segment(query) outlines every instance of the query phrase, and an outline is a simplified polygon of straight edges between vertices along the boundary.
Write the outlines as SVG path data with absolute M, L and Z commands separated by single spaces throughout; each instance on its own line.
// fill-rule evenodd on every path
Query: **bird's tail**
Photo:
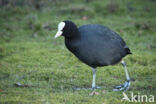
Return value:
M 130 50 L 126 45 L 124 48 L 127 54 L 132 54 L 132 52 Z

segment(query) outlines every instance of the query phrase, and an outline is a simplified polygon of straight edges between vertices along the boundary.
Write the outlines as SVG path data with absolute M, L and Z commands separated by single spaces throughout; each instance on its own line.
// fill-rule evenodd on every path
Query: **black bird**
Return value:
M 96 71 L 96 67 L 98 67 L 112 65 L 119 63 L 121 60 L 121 62 L 124 67 L 126 78 L 127 79 L 125 83 L 121 85 L 115 87 L 114 91 L 125 90 L 129 89 L 130 85 L 130 79 L 126 66 L 125 62 L 121 59 L 124 57 L 129 54 L 131 54 L 131 52 L 130 50 L 124 41 L 119 35 L 108 28 L 98 24 L 91 24 L 80 26 L 79 28 L 71 21 L 62 21 L 64 22 L 60 22 L 58 26 L 58 31 L 55 36 L 55 38 L 59 37 L 60 36 L 64 36 L 65 40 L 65 44 L 68 49 L 80 60 L 89 66 L 92 67 L 93 74 L 92 89 L 100 88 L 95 85 Z

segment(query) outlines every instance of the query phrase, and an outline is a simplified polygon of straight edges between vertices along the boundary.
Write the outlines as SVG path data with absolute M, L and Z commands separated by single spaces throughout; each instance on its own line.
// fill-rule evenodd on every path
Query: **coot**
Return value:
M 92 68 L 93 73 L 92 88 L 93 89 L 100 88 L 95 84 L 96 72 L 96 67 L 100 67 L 104 66 L 113 65 L 118 63 L 121 62 L 124 68 L 126 76 L 127 81 L 123 84 L 115 87 L 115 91 L 125 90 L 129 89 L 130 85 L 130 79 L 126 66 L 125 62 L 121 59 L 132 52 L 130 50 L 128 47 L 125 42 L 119 35 L 108 28 L 104 26 L 97 24 L 91 24 L 80 26 L 79 28 L 71 21 L 65 20 L 67 21 L 60 22 L 58 26 L 58 31 L 55 36 L 55 38 L 59 37 L 60 36 L 64 36 L 65 40 L 65 44 L 69 51 L 71 51 L 78 59 L 86 64 Z

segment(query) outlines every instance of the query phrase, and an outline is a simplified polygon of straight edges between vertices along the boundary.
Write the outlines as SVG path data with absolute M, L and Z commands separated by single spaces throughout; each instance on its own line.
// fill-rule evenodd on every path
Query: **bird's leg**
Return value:
M 129 89 L 131 83 L 130 82 L 131 79 L 130 78 L 127 70 L 126 63 L 122 60 L 121 62 L 124 68 L 126 76 L 126 80 L 127 79 L 124 84 L 117 86 L 115 86 L 114 91 L 119 91 L 124 90 L 125 91 Z
M 96 68 L 92 68 L 93 76 L 92 85 L 92 89 L 95 89 L 96 87 Z
M 92 85 L 92 89 L 94 89 L 92 90 L 97 89 L 102 87 L 96 86 L 96 68 L 92 68 L 93 76 Z

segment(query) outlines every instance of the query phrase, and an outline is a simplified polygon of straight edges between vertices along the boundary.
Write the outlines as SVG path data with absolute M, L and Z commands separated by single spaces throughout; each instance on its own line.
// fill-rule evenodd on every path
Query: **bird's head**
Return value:
M 72 22 L 70 21 L 62 21 L 64 22 L 60 22 L 58 25 L 58 32 L 56 33 L 55 38 L 59 37 L 60 36 L 64 36 L 66 38 L 71 38 L 75 36 L 78 32 L 77 26 Z

